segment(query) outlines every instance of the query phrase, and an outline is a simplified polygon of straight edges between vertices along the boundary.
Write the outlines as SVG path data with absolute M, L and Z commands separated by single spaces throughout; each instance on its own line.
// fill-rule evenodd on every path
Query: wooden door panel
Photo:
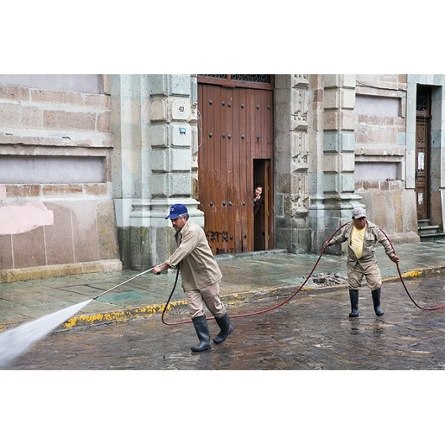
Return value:
M 200 210 L 204 211 L 205 231 L 214 254 L 254 251 L 253 210 L 253 158 L 273 159 L 273 121 L 272 110 L 273 92 L 269 90 L 261 90 L 238 88 L 228 88 L 216 85 L 198 83 L 198 94 L 200 145 L 198 155 L 198 170 Z
M 429 218 L 429 188 L 428 184 L 429 180 L 429 136 L 428 138 L 429 130 L 429 121 L 418 121 L 416 125 L 416 180 L 415 184 L 416 189 L 417 211 L 417 216 L 418 220 L 427 219 Z

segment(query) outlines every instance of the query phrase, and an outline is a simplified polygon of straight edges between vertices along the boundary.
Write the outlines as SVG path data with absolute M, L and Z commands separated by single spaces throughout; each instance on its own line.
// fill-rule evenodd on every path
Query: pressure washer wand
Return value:
M 154 266 L 149 269 L 144 271 L 117 285 L 105 291 L 93 298 L 91 299 L 94 300 L 117 288 L 147 273 L 152 271 L 154 267 Z

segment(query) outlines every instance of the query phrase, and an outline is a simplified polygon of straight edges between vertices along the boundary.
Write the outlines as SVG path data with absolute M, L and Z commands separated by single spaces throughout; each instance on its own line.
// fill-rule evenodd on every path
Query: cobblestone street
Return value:
M 350 308 L 346 289 L 331 289 L 324 292 L 301 292 L 287 304 L 275 310 L 259 315 L 242 317 L 247 313 L 274 306 L 285 298 L 259 300 L 254 303 L 231 305 L 229 308 L 235 330 L 226 342 L 205 353 L 193 354 L 189 347 L 198 341 L 185 313 L 167 313 L 166 322 L 174 323 L 182 320 L 187 322 L 176 326 L 163 325 L 159 316 L 74 329 L 50 334 L 14 363 L 11 369 L 108 370 L 118 369 L 161 370 L 168 369 L 187 370 L 445 370 L 445 310 L 429 311 L 418 310 L 409 299 L 399 281 L 384 283 L 382 291 L 382 307 L 385 312 L 384 317 L 376 317 L 373 312 L 371 295 L 368 289 L 361 290 L 359 307 L 361 316 L 357 319 L 350 319 L 348 315 Z M 431 307 L 445 303 L 443 274 L 405 281 L 412 296 L 421 306 Z M 212 319 L 209 323 L 213 334 L 217 334 L 217 325 Z
M 209 426 L 224 412 L 230 431 L 241 431 L 242 437 L 260 443 L 293 443 L 299 439 L 306 444 L 328 443 L 330 438 L 350 438 L 351 426 L 363 445 L 387 439 L 390 443 L 438 443 L 442 423 L 440 405 L 445 395 L 442 382 L 445 365 L 445 310 L 421 311 L 409 300 L 399 280 L 383 284 L 382 305 L 385 315 L 379 319 L 374 315 L 369 290 L 360 293 L 360 319 L 348 319 L 349 303 L 345 289 L 330 289 L 325 292 L 303 292 L 279 309 L 246 318 L 240 315 L 276 305 L 281 300 L 268 299 L 229 306 L 235 330 L 226 342 L 205 353 L 193 354 L 189 347 L 197 341 L 191 324 L 165 326 L 159 316 L 77 328 L 50 334 L 13 363 L 11 370 L 0 373 L 7 396 L 8 411 L 16 424 L 19 418 L 38 419 L 36 412 L 53 410 L 50 421 L 64 430 L 71 430 L 80 412 L 87 412 L 80 431 L 89 431 L 88 437 L 103 438 L 102 426 L 109 425 L 110 420 L 127 416 L 127 424 L 135 428 L 112 428 L 112 443 L 145 443 L 150 439 L 190 443 L 184 435 L 188 425 L 187 412 L 197 412 L 205 402 L 209 407 L 203 415 Z M 423 307 L 431 307 L 445 303 L 443 277 L 439 274 L 405 281 L 414 300 Z M 166 321 L 188 320 L 184 313 L 169 313 Z M 48 372 L 35 374 L 16 370 L 72 370 L 60 373 Z M 212 443 L 219 445 L 226 443 L 226 434 L 214 436 Z M 74 372 L 74 370 L 128 370 L 124 372 Z M 198 370 L 194 372 L 155 372 L 155 370 Z M 154 431 L 135 427 L 138 425 L 157 425 Z M 41 419 L 30 430 L 35 431 L 42 427 Z M 216 334 L 216 323 L 210 321 L 211 333 Z M 359 427 L 353 427 L 354 421 L 361 422 Z M 130 370 L 152 370 L 141 373 Z M 200 370 L 219 370 L 210 373 Z M 399 370 L 393 373 L 380 370 Z M 171 421 L 176 425 L 171 432 Z M 8 443 L 13 443 L 14 432 Z M 20 403 L 26 394 L 26 403 Z

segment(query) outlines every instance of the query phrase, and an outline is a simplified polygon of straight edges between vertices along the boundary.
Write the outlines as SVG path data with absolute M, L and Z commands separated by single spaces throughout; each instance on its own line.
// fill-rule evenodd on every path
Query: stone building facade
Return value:
M 39 276 L 125 268 L 143 270 L 164 259 L 171 253 L 173 232 L 165 216 L 171 203 L 181 202 L 187 205 L 194 220 L 205 227 L 207 210 L 200 208 L 199 158 L 206 145 L 199 127 L 204 117 L 198 107 L 198 75 L 142 74 L 138 75 L 96 75 L 0 76 L 0 274 L 3 281 Z M 273 247 L 294 252 L 319 252 L 328 236 L 351 217 L 351 209 L 358 204 L 366 207 L 369 219 L 381 226 L 394 242 L 419 242 L 419 213 L 428 192 L 428 206 L 423 209 L 428 220 L 443 232 L 445 174 L 444 167 L 443 113 L 445 77 L 441 75 L 282 74 L 273 76 L 273 192 L 271 196 Z M 428 121 L 428 158 L 419 155 L 419 116 L 422 112 Z M 427 191 L 419 191 L 418 178 L 423 159 L 428 159 Z M 419 86 L 428 93 L 428 111 L 419 108 Z
M 113 139 L 110 129 L 110 98 L 106 76 L 92 75 L 0 75 L 0 264 L 1 282 L 58 275 L 120 269 L 112 189 L 111 162 Z

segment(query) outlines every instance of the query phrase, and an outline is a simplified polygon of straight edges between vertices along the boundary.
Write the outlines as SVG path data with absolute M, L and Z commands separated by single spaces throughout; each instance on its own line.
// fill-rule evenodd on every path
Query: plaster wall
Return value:
M 107 78 L 100 75 L 0 75 L 0 277 L 12 277 L 20 279 L 20 269 L 28 277 L 38 278 L 41 274 L 56 275 L 82 270 L 96 271 L 120 268 L 111 185 L 111 171 L 110 152 L 112 148 L 112 139 L 110 131 L 110 99 L 107 90 Z

